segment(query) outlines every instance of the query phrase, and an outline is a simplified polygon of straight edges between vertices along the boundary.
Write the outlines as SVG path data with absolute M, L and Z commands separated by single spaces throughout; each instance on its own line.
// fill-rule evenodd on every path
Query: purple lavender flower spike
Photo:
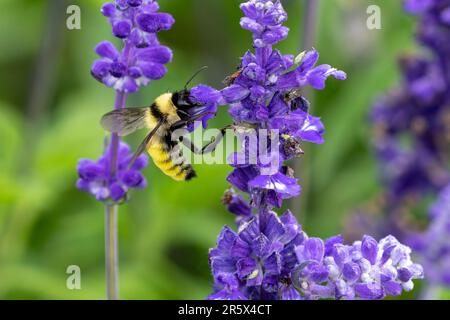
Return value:
M 229 112 L 237 126 L 241 125 L 245 128 L 268 129 L 272 135 L 279 135 L 280 139 L 276 141 L 257 134 L 238 134 L 242 144 L 242 152 L 231 155 L 230 162 L 234 169 L 227 179 L 236 189 L 249 195 L 250 203 L 232 189 L 225 192 L 224 203 L 230 212 L 237 216 L 238 231 L 225 227 L 218 238 L 217 247 L 210 251 L 210 265 L 215 283 L 214 292 L 208 299 L 290 300 L 330 298 L 339 299 L 381 299 L 388 295 L 398 295 L 413 288 L 412 280 L 424 277 L 422 267 L 410 260 L 411 249 L 401 244 L 394 237 L 387 237 L 379 242 L 368 236 L 350 246 L 344 245 L 342 236 L 336 236 L 324 241 L 318 238 L 309 238 L 290 211 L 279 217 L 271 209 L 282 206 L 283 200 L 298 196 L 301 190 L 291 168 L 285 167 L 283 162 L 302 155 L 301 143 L 305 141 L 317 144 L 324 143 L 324 126 L 320 119 L 309 114 L 309 102 L 298 93 L 298 89 L 308 85 L 320 90 L 324 88 L 326 79 L 331 76 L 339 80 L 345 80 L 347 74 L 328 65 L 316 65 L 320 55 L 314 50 L 303 53 L 296 58 L 290 55 L 283 55 L 271 46 L 287 37 L 288 29 L 282 25 L 287 16 L 280 1 L 264 0 L 251 0 L 240 5 L 245 17 L 241 19 L 241 26 L 253 33 L 254 54 L 249 51 L 242 57 L 240 70 L 236 73 L 228 87 L 222 90 L 223 103 L 230 103 Z M 267 150 L 261 150 L 260 142 L 266 142 Z
M 345 80 L 345 73 L 326 65 L 314 67 L 320 57 L 315 50 L 301 54 L 296 60 L 292 55 L 283 55 L 280 51 L 273 49 L 273 45 L 286 38 L 288 29 L 282 25 L 287 19 L 287 15 L 280 1 L 264 0 L 251 0 L 239 6 L 246 16 L 241 19 L 241 27 L 252 32 L 255 52 L 248 51 L 242 58 L 239 72 L 230 85 L 221 91 L 224 102 L 230 104 L 229 112 L 235 123 L 250 126 L 256 129 L 268 129 L 274 134 L 278 131 L 281 141 L 277 145 L 270 146 L 269 150 L 261 150 L 256 144 L 246 147 L 243 139 L 244 150 L 242 154 L 247 155 L 252 147 L 258 155 L 256 161 L 237 164 L 233 159 L 232 163 L 236 168 L 227 180 L 242 191 L 250 194 L 253 205 L 259 208 L 281 207 L 283 200 L 298 196 L 301 188 L 292 174 L 292 170 L 285 168 L 283 162 L 302 155 L 301 143 L 305 141 L 319 144 L 323 143 L 324 127 L 320 119 L 307 114 L 309 103 L 299 95 L 288 98 L 293 90 L 297 90 L 307 85 L 323 89 L 326 78 L 333 75 L 336 79 Z M 274 158 L 269 167 L 261 157 Z M 259 137 L 258 142 L 268 138 Z
M 170 14 L 158 12 L 159 6 L 156 0 L 117 0 L 104 4 L 101 9 L 101 13 L 108 18 L 112 28 L 112 34 L 121 40 L 122 49 L 117 49 L 110 41 L 101 41 L 94 50 L 101 57 L 92 64 L 91 73 L 94 78 L 106 86 L 114 89 L 116 93 L 114 109 L 118 110 L 126 107 L 127 95 L 136 92 L 143 86 L 148 85 L 151 81 L 161 79 L 167 72 L 165 65 L 172 61 L 172 51 L 167 47 L 160 45 L 157 36 L 157 32 L 170 29 L 175 21 Z M 92 194 L 97 200 L 105 203 L 105 265 L 107 298 L 111 300 L 119 300 L 118 283 L 118 205 L 126 201 L 129 195 L 129 190 L 143 188 L 148 184 L 140 171 L 147 166 L 147 157 L 143 155 L 134 160 L 129 147 L 121 141 L 117 133 L 112 133 L 109 144 L 104 153 L 97 161 L 83 159 L 78 162 L 78 176 L 77 187 L 81 190 Z
M 277 155 L 281 159 L 277 172 L 268 175 L 263 173 L 266 165 L 258 158 L 256 163 L 238 163 L 239 154 L 233 155 L 231 163 L 235 168 L 227 180 L 241 191 L 250 194 L 250 204 L 233 191 L 229 191 L 226 203 L 230 211 L 238 216 L 238 234 L 226 227 L 219 238 L 217 249 L 211 250 L 210 261 L 216 285 L 210 299 L 244 298 L 249 299 L 310 299 L 325 298 L 348 299 L 380 299 L 388 295 L 398 295 L 404 290 L 412 290 L 412 279 L 423 278 L 422 267 L 410 261 L 410 250 L 391 237 L 386 238 L 379 242 L 368 236 L 351 246 L 343 245 L 341 236 L 333 237 L 325 242 L 317 238 L 308 238 L 290 212 L 279 218 L 270 210 L 275 207 L 281 207 L 283 199 L 298 196 L 300 190 L 291 170 L 283 165 L 283 161 L 299 156 L 303 153 L 299 143 L 306 141 L 319 144 L 323 143 L 324 127 L 320 119 L 308 114 L 309 104 L 301 95 L 289 98 L 298 88 L 309 85 L 317 89 L 323 89 L 327 78 L 331 76 L 339 80 L 345 80 L 346 74 L 327 65 L 315 66 L 320 55 L 314 50 L 304 53 L 295 59 L 291 56 L 284 56 L 278 51 L 272 49 L 272 45 L 287 37 L 287 30 L 281 24 L 288 18 L 279 1 L 252 0 L 240 5 L 246 17 L 241 20 L 241 26 L 253 33 L 255 53 L 248 52 L 244 55 L 238 75 L 222 93 L 224 100 L 230 104 L 230 114 L 237 123 L 246 123 L 256 128 L 267 128 L 278 131 L 281 137 L 278 145 L 270 145 L 269 156 Z M 243 141 L 242 159 L 247 159 L 247 152 L 261 148 Z M 253 210 L 257 215 L 250 215 Z
M 109 41 L 102 41 L 96 46 L 95 51 L 100 58 L 94 62 L 91 68 L 91 75 L 100 82 L 116 91 L 117 95 L 115 109 L 125 107 L 126 95 L 138 91 L 140 87 L 148 85 L 152 81 L 160 79 L 168 72 L 165 65 L 171 62 L 173 54 L 170 48 L 159 44 L 156 33 L 162 30 L 168 30 L 174 22 L 173 18 L 168 14 L 158 12 L 159 6 L 155 0 L 117 0 L 103 5 L 101 11 L 103 15 L 107 17 L 112 27 L 114 35 L 122 40 L 123 48 L 120 50 Z M 129 148 L 124 144 L 120 142 L 117 136 L 113 135 L 110 146 L 106 149 L 104 154 L 98 161 L 84 160 L 79 161 L 78 170 L 80 178 L 77 184 L 79 188 L 92 194 L 100 201 L 121 202 L 127 197 L 127 192 L 132 189 L 145 187 L 146 183 L 145 179 L 140 172 L 147 164 L 146 156 L 139 157 L 131 169 L 127 169 L 125 162 L 131 160 Z M 142 28 L 138 21 L 145 20 L 147 26 L 152 25 L 153 30 Z
M 174 22 L 172 16 L 166 13 L 159 13 L 159 4 L 153 0 L 131 0 L 127 1 L 118 0 L 105 4 L 102 8 L 102 12 L 109 20 L 114 35 L 122 40 L 124 44 L 124 49 L 120 52 L 109 41 L 100 42 L 95 51 L 101 57 L 92 64 L 91 73 L 97 80 L 119 92 L 132 93 L 138 91 L 141 86 L 146 86 L 153 80 L 161 79 L 167 72 L 165 65 L 172 61 L 172 52 L 169 48 L 159 44 L 156 34 L 161 31 L 170 29 Z

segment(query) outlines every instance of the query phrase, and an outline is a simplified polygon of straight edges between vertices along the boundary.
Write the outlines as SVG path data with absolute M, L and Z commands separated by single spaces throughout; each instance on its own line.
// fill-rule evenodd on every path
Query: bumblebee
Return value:
M 189 84 L 202 69 L 193 76 L 188 82 L 183 90 L 178 91 L 171 93 L 165 93 L 156 98 L 153 104 L 149 107 L 133 108 L 126 108 L 112 111 L 104 115 L 101 120 L 101 124 L 104 129 L 120 136 L 126 136 L 138 130 L 146 128 L 150 131 L 138 148 L 130 163 L 130 167 L 141 153 L 147 151 L 155 164 L 161 171 L 172 178 L 177 181 L 188 181 L 197 176 L 196 172 L 183 156 L 182 151 L 179 145 L 180 142 L 189 148 L 194 154 L 205 154 L 213 151 L 220 142 L 225 132 L 225 127 L 219 135 L 201 149 L 198 149 L 190 140 L 183 136 L 179 137 L 177 141 L 173 141 L 173 134 L 175 130 L 183 129 L 209 113 L 210 112 L 196 114 L 195 109 L 204 106 L 191 101 L 190 96 L 190 91 L 186 88 Z

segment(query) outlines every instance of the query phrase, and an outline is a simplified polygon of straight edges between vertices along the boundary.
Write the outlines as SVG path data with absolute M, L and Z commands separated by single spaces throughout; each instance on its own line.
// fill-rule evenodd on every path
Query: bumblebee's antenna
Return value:
M 202 72 L 207 69 L 208 69 L 208 66 L 204 66 L 198 70 L 188 81 L 185 86 L 184 89 L 187 90 L 187 88 L 192 81 Z

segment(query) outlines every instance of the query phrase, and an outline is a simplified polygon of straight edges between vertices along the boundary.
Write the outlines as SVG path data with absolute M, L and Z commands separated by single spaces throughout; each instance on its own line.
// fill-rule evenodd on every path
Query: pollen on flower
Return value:
M 258 276 L 259 272 L 258 268 L 257 270 L 256 268 L 248 277 L 247 279 L 249 280 L 253 280 L 254 279 Z
M 309 286 L 309 284 L 305 281 L 304 280 L 301 284 L 302 289 L 304 290 L 308 290 Z

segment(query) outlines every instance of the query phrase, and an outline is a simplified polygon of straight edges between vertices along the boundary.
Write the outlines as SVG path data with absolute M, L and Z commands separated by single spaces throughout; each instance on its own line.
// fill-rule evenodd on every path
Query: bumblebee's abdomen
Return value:
M 146 148 L 149 154 L 153 160 L 156 166 L 164 173 L 172 178 L 177 181 L 186 181 L 190 180 L 196 176 L 195 172 L 191 165 L 185 163 L 186 161 L 181 157 L 176 160 L 173 159 L 172 150 L 166 145 L 162 143 L 152 143 Z

